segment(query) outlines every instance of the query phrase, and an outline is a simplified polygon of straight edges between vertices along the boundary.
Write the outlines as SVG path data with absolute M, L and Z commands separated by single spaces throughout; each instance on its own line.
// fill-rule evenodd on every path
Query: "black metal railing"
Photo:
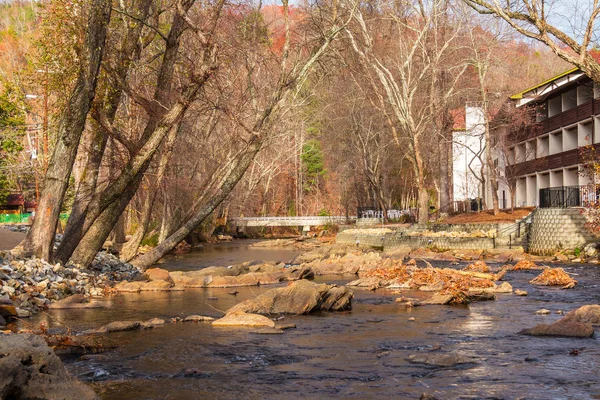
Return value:
M 539 190 L 540 204 L 540 208 L 561 208 L 589 206 L 598 202 L 600 198 L 600 185 L 590 184 L 592 185 L 574 186 L 568 186 L 544 188 Z

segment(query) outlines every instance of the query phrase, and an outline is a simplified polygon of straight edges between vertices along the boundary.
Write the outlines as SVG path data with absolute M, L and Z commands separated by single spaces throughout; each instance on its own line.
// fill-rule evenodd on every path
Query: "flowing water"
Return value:
M 288 317 L 281 322 L 297 324 L 297 328 L 275 335 L 258 334 L 254 329 L 218 328 L 206 323 L 180 323 L 143 331 L 115 333 L 109 336 L 119 347 L 89 360 L 66 359 L 67 366 L 73 374 L 90 383 L 103 399 L 188 399 L 373 398 L 418 399 L 424 392 L 445 399 L 600 399 L 600 343 L 598 339 L 539 338 L 517 335 L 518 331 L 540 323 L 549 323 L 561 317 L 556 310 L 569 311 L 582 305 L 600 303 L 597 266 L 579 265 L 565 269 L 576 274 L 580 284 L 573 290 L 534 287 L 526 283 L 535 276 L 536 272 L 512 272 L 506 278 L 514 287 L 527 290 L 530 296 L 499 295 L 497 300 L 462 306 L 429 306 L 407 309 L 393 301 L 397 296 L 386 290 L 371 292 L 356 289 L 352 311 Z M 94 328 L 115 320 L 139 320 L 198 314 L 217 316 L 234 304 L 268 291 L 271 287 L 237 288 L 238 296 L 228 294 L 232 289 L 189 289 L 183 292 L 124 294 L 110 297 L 111 307 L 104 309 L 53 311 L 39 318 L 56 327 L 59 320 L 77 331 Z M 456 355 L 462 362 L 456 365 L 440 366 L 409 362 L 411 355 Z M 315 280 L 343 284 L 354 277 L 324 276 Z M 186 266 L 205 265 L 206 258 L 194 262 L 194 256 L 186 256 Z M 542 308 L 552 310 L 551 316 L 536 315 L 535 311 Z M 405 292 L 406 297 L 425 297 L 423 292 Z M 231 253 L 244 250 L 231 245 Z M 177 266 L 170 260 L 166 264 L 173 270 Z M 231 259 L 239 260 L 238 255 L 231 254 Z M 575 348 L 579 355 L 569 355 Z

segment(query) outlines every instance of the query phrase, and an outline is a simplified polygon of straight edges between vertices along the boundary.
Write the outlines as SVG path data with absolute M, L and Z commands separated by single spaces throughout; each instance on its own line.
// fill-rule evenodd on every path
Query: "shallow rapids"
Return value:
M 532 286 L 528 283 L 538 272 L 511 272 L 505 278 L 516 289 L 525 289 L 530 295 L 499 294 L 497 300 L 462 306 L 425 306 L 408 309 L 394 301 L 399 296 L 388 290 L 369 291 L 354 289 L 355 297 L 352 311 L 283 318 L 282 322 L 298 325 L 282 334 L 258 334 L 255 329 L 218 328 L 206 323 L 168 323 L 162 328 L 111 334 L 111 338 L 119 347 L 87 360 L 66 359 L 68 369 L 81 380 L 89 382 L 103 399 L 186 399 L 375 398 L 418 399 L 424 392 L 442 399 L 584 399 L 600 397 L 600 341 L 596 339 L 543 338 L 517 335 L 520 330 L 559 319 L 558 310 L 567 312 L 585 304 L 600 304 L 599 267 L 588 265 L 564 266 L 566 271 L 577 274 L 578 286 L 570 290 Z M 116 320 L 141 320 L 200 314 L 218 317 L 231 306 L 274 287 L 274 286 L 237 288 L 237 296 L 228 294 L 232 289 L 189 289 L 182 292 L 123 294 L 107 298 L 113 305 L 107 309 L 58 310 L 36 317 L 35 324 L 44 321 L 52 327 L 67 325 L 76 332 L 97 327 Z M 320 276 L 315 281 L 344 284 L 355 277 Z M 423 298 L 430 295 L 422 292 L 403 291 L 401 296 Z M 540 308 L 551 310 L 551 315 L 535 315 Z

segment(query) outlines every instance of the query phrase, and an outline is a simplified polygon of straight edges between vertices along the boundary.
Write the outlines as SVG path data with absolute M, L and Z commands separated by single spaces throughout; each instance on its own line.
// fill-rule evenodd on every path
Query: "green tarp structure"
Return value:
M 24 224 L 28 223 L 30 218 L 32 214 L 30 213 L 26 213 L 24 214 L 0 214 L 0 223 L 20 224 Z M 70 215 L 66 213 L 62 213 L 60 216 L 60 221 L 66 221 Z

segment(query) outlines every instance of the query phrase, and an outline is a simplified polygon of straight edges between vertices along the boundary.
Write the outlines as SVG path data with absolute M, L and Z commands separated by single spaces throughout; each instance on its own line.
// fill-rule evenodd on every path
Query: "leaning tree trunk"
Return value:
M 87 161 L 75 197 L 72 209 L 65 230 L 64 240 L 60 244 L 55 255 L 56 259 L 64 263 L 68 261 L 70 254 L 68 245 L 82 236 L 83 225 L 77 222 L 85 217 L 89 205 L 96 193 L 98 178 L 102 161 L 107 145 L 109 134 L 98 122 L 93 122 L 91 132 L 91 143 Z M 139 59 L 142 48 L 141 34 L 144 26 L 142 22 L 148 18 L 151 2 L 142 0 L 136 2 L 137 17 L 140 22 L 133 22 L 128 19 L 124 21 L 127 27 L 127 32 L 119 46 L 119 51 L 113 73 L 121 80 L 125 80 L 134 61 Z M 93 108 L 105 113 L 106 118 L 111 124 L 114 120 L 122 97 L 123 88 L 111 86 L 105 81 L 102 99 L 96 98 Z M 136 14 L 135 10 L 130 10 L 131 14 Z
M 172 155 L 175 140 L 177 136 L 177 129 L 172 129 L 167 138 L 167 141 L 160 158 L 159 164 L 154 183 L 150 187 L 149 192 L 144 202 L 139 224 L 133 237 L 124 246 L 120 255 L 121 260 L 125 261 L 129 261 L 134 258 L 141 243 L 148 230 L 150 224 L 153 206 L 164 177 L 168 163 Z
M 334 26 L 322 40 L 320 45 L 302 67 L 296 68 L 294 76 L 286 75 L 286 65 L 289 46 L 289 31 L 287 1 L 284 0 L 284 14 L 286 22 L 286 42 L 283 53 L 284 57 L 281 64 L 282 70 L 278 86 L 274 91 L 269 102 L 265 107 L 253 127 L 251 137 L 244 152 L 235 161 L 235 165 L 220 184 L 215 194 L 208 199 L 182 226 L 151 251 L 132 260 L 132 264 L 141 269 L 146 269 L 157 261 L 170 251 L 183 240 L 211 214 L 233 190 L 260 150 L 265 137 L 271 126 L 271 122 L 276 111 L 289 93 L 297 88 L 298 83 L 305 80 L 313 66 L 319 59 L 339 33 L 340 29 Z
M 56 228 L 75 159 L 87 116 L 94 98 L 98 76 L 110 20 L 112 2 L 108 0 L 91 0 L 85 40 L 81 53 L 82 57 L 77 80 L 74 88 L 68 101 L 59 125 L 57 141 L 44 180 L 44 186 L 37 209 L 34 222 L 25 239 L 24 248 L 26 254 L 33 255 L 47 260 L 51 260 Z
M 183 240 L 207 218 L 221 203 L 235 187 L 237 183 L 242 177 L 261 147 L 262 143 L 258 136 L 255 136 L 249 145 L 247 150 L 242 154 L 238 161 L 236 166 L 227 177 L 219 188 L 216 194 L 209 199 L 189 220 L 151 251 L 137 257 L 131 263 L 135 266 L 142 269 L 146 269 L 161 258 Z
M 140 140 L 142 144 L 135 155 L 128 161 L 119 177 L 101 192 L 97 192 L 84 213 L 79 219 L 72 222 L 72 227 L 73 234 L 65 237 L 59 249 L 61 260 L 69 259 L 82 265 L 82 257 L 71 258 L 78 247 L 94 243 L 95 249 L 79 249 L 79 254 L 92 252 L 99 250 L 107 236 L 84 239 L 89 231 L 104 232 L 108 227 L 110 232 L 118 220 L 117 210 L 122 207 L 122 211 L 138 188 L 141 181 L 141 176 L 147 169 L 155 154 L 171 128 L 180 122 L 193 99 L 212 74 L 216 67 L 213 62 L 213 53 L 207 51 L 198 74 L 194 79 L 185 89 L 181 97 L 168 111 L 158 112 L 151 115 Z M 173 19 L 161 65 L 154 97 L 155 102 L 165 105 L 171 102 L 170 97 L 181 36 L 186 26 L 182 16 L 176 14 Z M 194 1 L 188 1 L 186 7 L 190 8 Z M 111 210 L 105 212 L 110 206 Z M 83 240 L 87 242 L 82 245 Z
M 111 203 L 102 213 L 79 242 L 79 243 L 69 259 L 73 264 L 81 266 L 87 266 L 92 262 L 95 256 L 101 248 L 113 229 L 125 209 L 136 192 L 143 175 L 139 174 L 136 178 L 140 182 L 133 182 L 137 185 L 132 185 L 123 193 L 118 202 Z

